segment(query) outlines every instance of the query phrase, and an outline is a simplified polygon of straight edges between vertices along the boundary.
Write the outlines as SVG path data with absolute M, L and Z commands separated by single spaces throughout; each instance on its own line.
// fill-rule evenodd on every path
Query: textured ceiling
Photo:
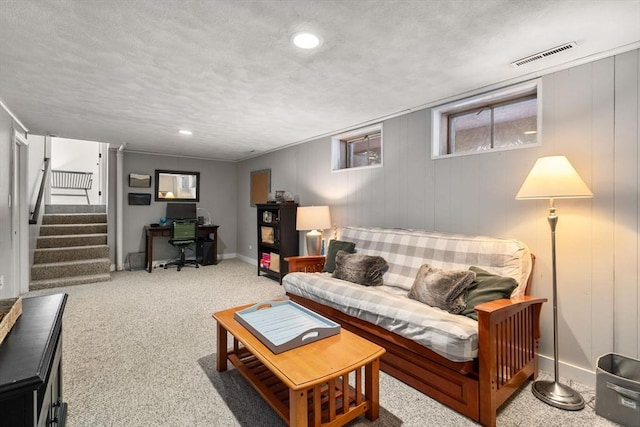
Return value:
M 344 1 L 138 0 L 0 0 L 0 98 L 33 133 L 119 144 L 127 141 L 127 150 L 185 155 L 226 160 L 237 160 L 356 125 L 459 94 L 631 44 L 640 41 L 640 0 L 525 1 L 507 0 Z M 517 69 L 510 66 L 510 61 L 574 40 L 578 47 Z M 321 47 L 311 52 L 298 49 L 290 43 L 291 35 L 300 30 L 314 31 L 323 39 Z M 192 129 L 193 136 L 178 136 L 178 129 Z

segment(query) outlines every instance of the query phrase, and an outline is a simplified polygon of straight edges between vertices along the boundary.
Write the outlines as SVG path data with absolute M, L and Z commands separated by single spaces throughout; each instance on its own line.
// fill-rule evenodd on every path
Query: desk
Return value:
M 160 226 L 158 227 L 144 226 L 146 239 L 145 260 L 149 274 L 152 272 L 153 264 L 153 239 L 156 237 L 171 237 L 171 228 L 168 226 Z M 217 236 L 218 225 L 198 225 L 198 236 L 207 236 L 211 234 L 213 235 L 213 263 L 217 264 L 218 261 L 217 246 L 218 237 Z

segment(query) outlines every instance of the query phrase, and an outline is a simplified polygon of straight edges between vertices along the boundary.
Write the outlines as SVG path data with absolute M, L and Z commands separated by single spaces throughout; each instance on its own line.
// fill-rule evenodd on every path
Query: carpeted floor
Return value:
M 243 378 L 233 368 L 222 374 L 215 371 L 215 322 L 210 315 L 215 311 L 246 303 L 282 297 L 285 293 L 277 282 L 256 275 L 256 268 L 252 265 L 233 259 L 197 269 L 186 267 L 179 273 L 176 269 L 112 273 L 112 282 L 107 282 L 31 292 L 27 296 L 66 292 L 69 296 L 64 316 L 63 337 L 63 378 L 64 397 L 69 406 L 68 427 L 125 426 L 281 426 L 285 425 Z M 473 422 L 389 376 L 381 372 L 380 389 L 381 417 L 373 423 L 362 416 L 352 422 L 349 426 L 475 426 Z M 612 426 L 616 425 L 596 415 L 593 409 L 594 390 L 573 383 L 589 403 L 583 411 L 574 412 L 558 410 L 539 401 L 531 394 L 529 385 L 522 388 L 517 395 L 503 406 L 498 417 L 498 426 Z

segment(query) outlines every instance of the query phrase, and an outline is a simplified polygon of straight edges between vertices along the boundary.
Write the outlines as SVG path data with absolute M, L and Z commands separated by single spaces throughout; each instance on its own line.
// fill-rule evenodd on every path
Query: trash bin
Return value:
M 614 353 L 609 353 L 598 358 L 596 374 L 596 414 L 628 427 L 640 427 L 640 361 Z
M 127 257 L 128 258 L 129 270 L 132 271 L 143 270 L 145 267 L 145 252 L 140 252 L 138 253 L 129 253 Z

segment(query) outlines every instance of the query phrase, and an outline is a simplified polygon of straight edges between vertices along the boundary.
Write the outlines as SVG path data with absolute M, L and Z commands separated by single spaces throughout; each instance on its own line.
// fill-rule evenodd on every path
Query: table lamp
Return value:
M 321 254 L 321 245 L 323 234 L 321 230 L 327 229 L 331 227 L 330 212 L 328 206 L 310 206 L 308 207 L 297 207 L 296 228 L 298 230 L 310 230 L 306 235 L 306 242 L 308 255 L 316 256 Z
M 578 392 L 567 386 L 559 383 L 558 338 L 557 300 L 556 259 L 555 230 L 558 219 L 554 205 L 554 199 L 561 198 L 589 198 L 594 197 L 592 193 L 565 156 L 540 157 L 536 162 L 516 195 L 516 199 L 549 199 L 550 203 L 549 208 L 548 220 L 551 230 L 553 311 L 554 345 L 554 381 L 537 380 L 532 384 L 532 392 L 537 398 L 550 405 L 565 410 L 581 410 L 585 404 L 584 400 Z

